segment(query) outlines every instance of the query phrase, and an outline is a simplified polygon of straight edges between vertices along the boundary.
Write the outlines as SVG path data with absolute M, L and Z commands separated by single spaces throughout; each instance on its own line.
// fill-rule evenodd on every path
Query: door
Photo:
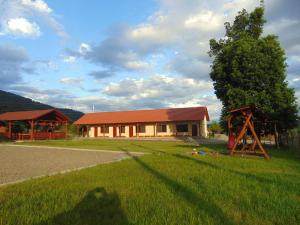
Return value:
M 82 128 L 82 137 L 86 137 L 87 135 L 87 127 L 85 126 L 83 127 Z
M 98 127 L 94 127 L 94 137 L 98 137 Z
M 193 124 L 192 127 L 192 136 L 198 136 L 198 128 L 196 124 Z
M 117 127 L 113 127 L 113 137 L 116 137 L 117 135 Z
M 130 126 L 129 129 L 129 137 L 133 137 L 133 126 Z

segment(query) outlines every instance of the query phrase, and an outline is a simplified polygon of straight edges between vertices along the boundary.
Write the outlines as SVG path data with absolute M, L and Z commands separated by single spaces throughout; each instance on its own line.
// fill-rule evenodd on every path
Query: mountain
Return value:
M 5 112 L 16 111 L 26 111 L 35 110 L 50 109 L 55 107 L 49 105 L 34 101 L 31 99 L 20 96 L 15 94 L 0 90 L 0 114 Z M 70 109 L 64 108 L 56 108 L 70 118 L 73 122 L 74 121 L 80 118 L 83 114 L 82 112 Z

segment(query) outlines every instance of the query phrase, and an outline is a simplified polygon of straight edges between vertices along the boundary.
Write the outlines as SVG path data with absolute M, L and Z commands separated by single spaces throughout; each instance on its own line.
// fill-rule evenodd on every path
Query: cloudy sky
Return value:
M 221 38 L 224 34 L 224 22 L 233 20 L 238 11 L 244 8 L 250 11 L 259 5 L 259 0 L 124 0 L 76 0 L 72 1 L 50 0 L 0 0 L 0 89 L 16 93 L 58 107 L 66 107 L 87 112 L 91 111 L 94 103 L 96 111 L 105 111 L 150 108 L 196 106 L 201 105 L 207 106 L 212 119 L 218 119 L 221 105 L 215 96 L 209 76 L 211 60 L 208 55 L 210 38 Z M 265 34 L 275 34 L 279 36 L 282 45 L 286 52 L 288 65 L 287 78 L 290 86 L 294 88 L 299 99 L 300 92 L 300 0 L 265 0 L 267 23 L 265 27 Z

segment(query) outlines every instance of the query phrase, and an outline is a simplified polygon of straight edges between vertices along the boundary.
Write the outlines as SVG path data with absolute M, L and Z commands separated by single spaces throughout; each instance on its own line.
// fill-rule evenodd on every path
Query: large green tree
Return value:
M 293 89 L 289 88 L 286 79 L 286 63 L 285 52 L 281 47 L 277 37 L 273 35 L 262 36 L 264 23 L 266 22 L 264 18 L 264 7 L 257 7 L 253 12 L 248 13 L 245 9 L 239 12 L 232 25 L 226 21 L 225 26 L 226 33 L 225 37 L 218 40 L 210 39 L 210 56 L 213 57 L 213 62 L 210 76 L 213 81 L 216 96 L 220 99 L 223 105 L 221 120 L 223 120 L 229 109 L 235 108 L 248 105 L 254 105 L 267 115 L 271 121 L 277 121 L 277 126 L 279 130 L 289 129 L 295 127 L 297 116 L 297 107 L 295 95 Z

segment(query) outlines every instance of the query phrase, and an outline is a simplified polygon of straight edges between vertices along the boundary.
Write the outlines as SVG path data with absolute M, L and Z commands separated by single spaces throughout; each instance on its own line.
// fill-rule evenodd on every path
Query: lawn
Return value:
M 196 146 L 183 142 L 134 141 L 118 140 L 78 140 L 74 141 L 56 141 L 36 142 L 28 144 L 85 148 L 130 151 L 140 151 L 152 153 L 138 158 L 127 159 L 116 163 L 99 165 L 95 167 L 74 172 L 32 180 L 18 184 L 0 187 L 0 225 L 32 224 L 36 225 L 57 224 L 83 225 L 102 224 L 167 224 L 263 224 L 300 224 L 300 157 L 292 153 L 268 149 L 271 158 L 269 162 L 262 158 L 254 157 L 232 157 L 225 155 L 218 155 L 192 156 L 188 153 Z M 206 145 L 199 148 L 208 151 L 225 151 L 225 145 Z

